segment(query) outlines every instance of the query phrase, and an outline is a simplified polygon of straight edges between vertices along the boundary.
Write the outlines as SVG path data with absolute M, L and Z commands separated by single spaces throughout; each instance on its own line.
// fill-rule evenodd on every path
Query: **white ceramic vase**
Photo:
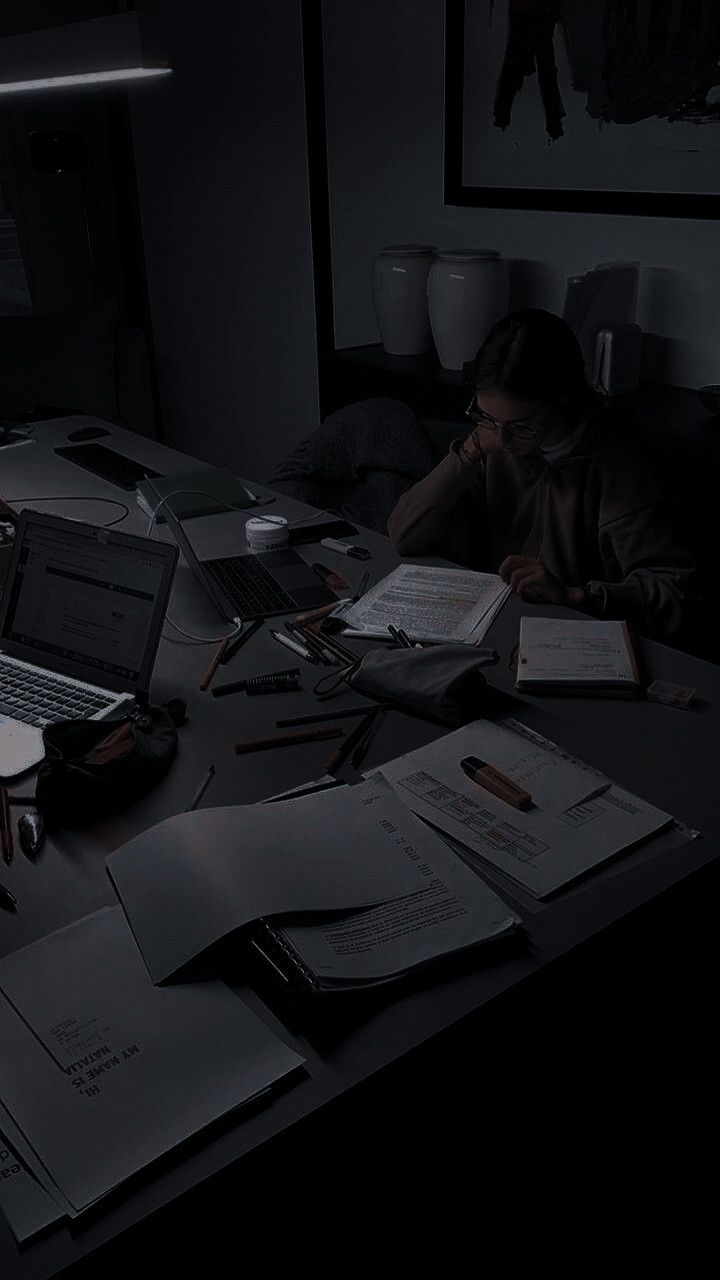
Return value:
M 509 287 L 508 264 L 495 251 L 450 250 L 439 253 L 429 273 L 427 289 L 431 329 L 440 362 L 445 369 L 461 371 L 466 362 L 473 359 L 491 328 L 507 312 Z
M 424 353 L 431 348 L 431 334 L 428 313 L 427 288 L 428 275 L 434 259 L 435 250 L 432 245 L 409 244 L 388 246 L 380 250 L 374 261 L 372 276 L 372 300 L 384 350 L 392 355 L 411 355 Z

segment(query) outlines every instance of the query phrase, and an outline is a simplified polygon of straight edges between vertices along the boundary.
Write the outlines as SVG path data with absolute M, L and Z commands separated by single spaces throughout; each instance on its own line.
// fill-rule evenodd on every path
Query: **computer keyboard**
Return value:
M 289 612 L 297 609 L 297 604 L 255 555 L 245 555 L 203 562 L 203 567 L 210 572 L 235 607 L 238 617 L 245 619 Z
M 69 681 L 58 680 L 36 669 L 26 669 L 0 656 L 0 713 L 33 726 L 40 727 L 63 720 L 89 718 L 113 705 L 116 700 L 88 690 Z
M 105 446 L 93 443 L 54 448 L 55 453 L 114 485 L 128 492 L 134 491 L 138 481 L 148 478 L 154 478 L 162 474 L 155 470 Z

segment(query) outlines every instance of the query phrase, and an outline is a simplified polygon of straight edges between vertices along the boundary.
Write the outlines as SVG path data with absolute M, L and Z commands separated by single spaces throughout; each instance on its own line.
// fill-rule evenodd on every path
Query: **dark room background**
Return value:
M 166 442 L 260 478 L 318 421 L 319 408 L 300 0 L 205 0 L 155 4 L 145 0 L 137 7 L 162 9 L 168 14 L 173 77 L 130 90 L 130 125 L 137 185 L 136 201 Z M 646 333 L 643 375 L 687 387 L 717 380 L 720 330 L 716 283 L 708 276 L 719 258 L 717 225 L 712 221 L 446 207 L 443 203 L 443 0 L 323 0 L 335 342 L 339 347 L 378 341 L 370 297 L 371 262 L 380 245 L 406 240 L 497 249 L 513 261 L 513 301 L 561 310 L 566 276 L 614 259 L 638 259 L 642 266 L 638 320 Z M 30 240 L 35 305 L 39 311 L 83 304 L 93 288 L 81 243 L 86 234 L 72 183 L 49 193 L 25 172 L 20 213 Z M 2 105 L 0 138 L 7 135 L 10 111 L 14 118 L 15 165 L 27 168 L 22 128 L 83 128 L 90 139 L 99 201 L 118 177 L 105 171 L 100 109 L 90 93 L 65 92 Z M 0 29 L 6 33 L 115 11 L 115 3 L 13 0 L 0 6 Z M 114 229 L 111 216 L 97 219 L 104 295 L 123 293 L 122 226 Z M 107 201 L 121 221 L 130 203 Z

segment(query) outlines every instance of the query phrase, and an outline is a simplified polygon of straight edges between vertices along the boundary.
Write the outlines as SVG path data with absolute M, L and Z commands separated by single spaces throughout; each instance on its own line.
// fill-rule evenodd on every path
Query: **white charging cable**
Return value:
M 165 495 L 155 507 L 151 513 L 146 532 L 147 538 L 152 538 L 152 531 L 156 523 L 158 514 L 163 506 L 173 497 L 190 494 L 194 496 L 203 496 L 218 504 L 221 510 L 232 510 L 243 511 L 247 509 L 220 499 L 217 496 L 204 491 L 194 489 L 190 490 L 185 488 L 173 491 Z M 243 627 L 243 620 L 238 616 L 232 617 L 235 624 L 234 630 L 223 636 L 199 637 L 185 630 L 166 613 L 166 622 L 176 631 L 184 637 L 195 643 L 219 643 L 226 639 L 230 640 L 239 635 Z M 254 496 L 247 491 L 250 497 Z

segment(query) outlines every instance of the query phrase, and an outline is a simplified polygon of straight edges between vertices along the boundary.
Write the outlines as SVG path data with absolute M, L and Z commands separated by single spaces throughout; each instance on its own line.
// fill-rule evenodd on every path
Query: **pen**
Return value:
M 215 775 L 216 771 L 215 765 L 211 764 L 205 776 L 192 799 L 184 812 L 189 812 L 195 810 L 198 806 Z
M 274 630 L 270 630 L 270 634 L 276 641 L 305 659 L 307 661 L 317 665 L 317 657 L 309 651 L 306 647 L 290 637 Z
M 6 786 L 0 786 L 0 845 L 3 859 L 7 865 L 12 861 L 14 850 L 14 843 L 8 793 Z
M 0 906 L 2 906 L 8 910 L 15 910 L 17 906 L 17 900 L 12 892 L 4 886 L 0 884 Z
M 376 707 L 371 709 L 346 738 L 330 758 L 325 767 L 325 773 L 332 775 L 362 741 L 372 724 L 374 719 L 380 708 Z
M 213 677 L 218 667 L 221 663 L 224 655 L 230 643 L 230 637 L 228 636 L 221 641 L 199 683 L 198 687 L 200 691 L 206 691 L 209 687 Z
M 285 681 L 299 677 L 299 667 L 280 671 L 253 676 L 215 686 L 210 691 L 212 696 L 217 698 L 238 692 L 247 691 L 251 681 L 255 682 L 255 689 L 260 685 L 274 686 L 274 692 L 289 687 Z
M 369 580 L 369 575 L 368 571 L 364 571 L 356 591 L 352 598 L 353 603 L 357 602 L 364 594 L 367 588 Z
M 365 735 L 356 747 L 350 758 L 350 763 L 353 768 L 358 768 L 365 758 L 378 732 L 387 713 L 386 707 L 381 707 L 377 711 L 366 732 Z
M 292 621 L 288 620 L 284 623 L 286 629 L 294 639 L 306 648 L 320 661 L 325 665 L 337 665 L 335 658 L 324 652 L 323 647 L 318 637 L 308 632 Z
M 499 770 L 476 757 L 467 757 L 461 761 L 461 768 L 467 777 L 513 807 L 522 810 L 527 810 L 534 807 L 531 795 Z
M 319 633 L 309 628 L 305 628 L 294 622 L 290 621 L 285 624 L 287 629 L 302 643 L 314 653 L 327 665 L 337 666 L 339 662 L 338 655 L 330 650 Z
M 302 731 L 295 733 L 282 733 L 261 738 L 244 740 L 235 744 L 235 754 L 241 754 L 279 747 L 289 746 L 318 741 L 342 736 L 344 732 L 343 726 L 336 724 L 317 729 Z
M 222 655 L 221 660 L 222 665 L 226 665 L 235 655 L 238 651 L 262 626 L 264 618 L 258 618 L 254 620 L 237 635 L 230 640 Z

